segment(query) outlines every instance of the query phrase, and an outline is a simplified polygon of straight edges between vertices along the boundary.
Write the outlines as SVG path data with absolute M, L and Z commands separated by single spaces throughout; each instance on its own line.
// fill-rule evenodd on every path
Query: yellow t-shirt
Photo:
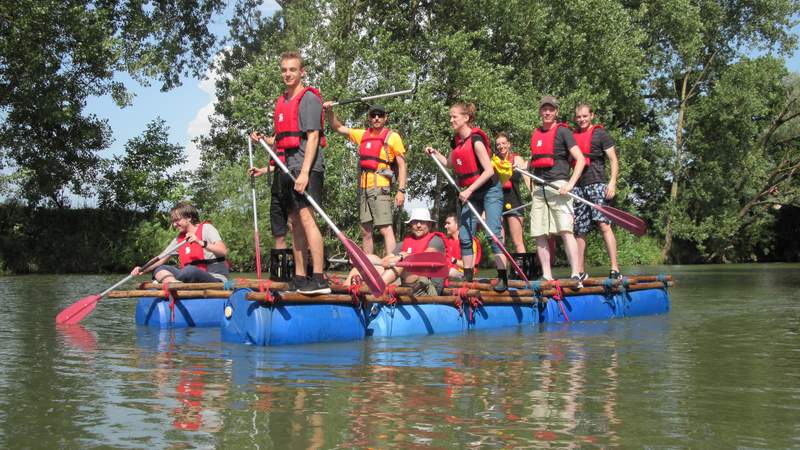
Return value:
M 405 154 L 405 149 L 402 139 L 397 132 L 391 130 L 381 151 L 380 156 L 381 159 L 393 162 L 396 156 Z M 381 187 L 389 186 L 391 182 L 390 178 L 371 172 L 363 172 L 360 177 L 360 184 L 361 188 Z M 357 145 L 360 145 L 363 136 L 366 130 L 350 128 L 349 139 Z M 377 169 L 380 170 L 388 166 L 383 163 L 379 163 Z

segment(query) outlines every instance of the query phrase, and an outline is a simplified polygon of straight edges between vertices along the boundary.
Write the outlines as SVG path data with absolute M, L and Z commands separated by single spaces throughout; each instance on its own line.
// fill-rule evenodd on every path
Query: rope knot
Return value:
M 354 275 L 351 280 L 351 284 L 348 287 L 348 291 L 353 301 L 354 305 L 358 306 L 361 302 L 361 295 L 360 291 L 362 286 L 362 278 L 358 275 Z
M 388 285 L 384 293 L 384 297 L 388 306 L 394 306 L 398 303 L 397 286 L 395 285 Z
M 552 282 L 556 292 L 552 299 L 556 300 L 559 306 L 564 317 L 566 322 L 571 322 L 568 316 L 565 308 L 563 304 L 564 296 L 562 288 L 559 279 L 557 279 Z

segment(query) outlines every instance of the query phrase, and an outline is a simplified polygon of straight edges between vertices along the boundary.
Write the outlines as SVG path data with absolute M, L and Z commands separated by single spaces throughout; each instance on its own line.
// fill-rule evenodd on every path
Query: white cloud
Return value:
M 200 108 L 193 119 L 189 122 L 187 129 L 187 144 L 186 149 L 187 161 L 183 168 L 189 170 L 196 170 L 199 166 L 201 153 L 194 139 L 209 133 L 211 129 L 211 123 L 210 118 L 214 113 L 215 104 L 217 100 L 215 84 L 220 75 L 213 68 L 222 54 L 218 54 L 214 59 L 214 63 L 207 71 L 202 80 L 198 83 L 197 87 L 208 95 L 210 101 Z

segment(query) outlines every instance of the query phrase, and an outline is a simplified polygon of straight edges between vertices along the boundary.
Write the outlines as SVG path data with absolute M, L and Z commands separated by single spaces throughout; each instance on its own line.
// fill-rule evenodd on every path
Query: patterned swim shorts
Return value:
M 595 209 L 579 201 L 575 201 L 574 209 L 575 217 L 574 231 L 575 235 L 582 236 L 588 234 L 594 227 L 597 222 L 609 224 L 611 223 L 607 217 Z M 600 205 L 606 205 L 607 201 L 605 197 L 607 185 L 604 183 L 595 183 L 587 186 L 579 187 L 575 187 L 572 192 L 577 195 L 593 203 Z

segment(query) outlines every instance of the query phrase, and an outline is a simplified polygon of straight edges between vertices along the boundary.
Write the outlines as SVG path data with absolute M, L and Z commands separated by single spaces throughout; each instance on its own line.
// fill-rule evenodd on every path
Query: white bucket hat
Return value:
M 434 223 L 436 222 L 432 219 L 431 220 L 430 211 L 426 208 L 416 208 L 412 210 L 409 220 L 404 223 L 408 224 L 413 221 L 422 221 Z

